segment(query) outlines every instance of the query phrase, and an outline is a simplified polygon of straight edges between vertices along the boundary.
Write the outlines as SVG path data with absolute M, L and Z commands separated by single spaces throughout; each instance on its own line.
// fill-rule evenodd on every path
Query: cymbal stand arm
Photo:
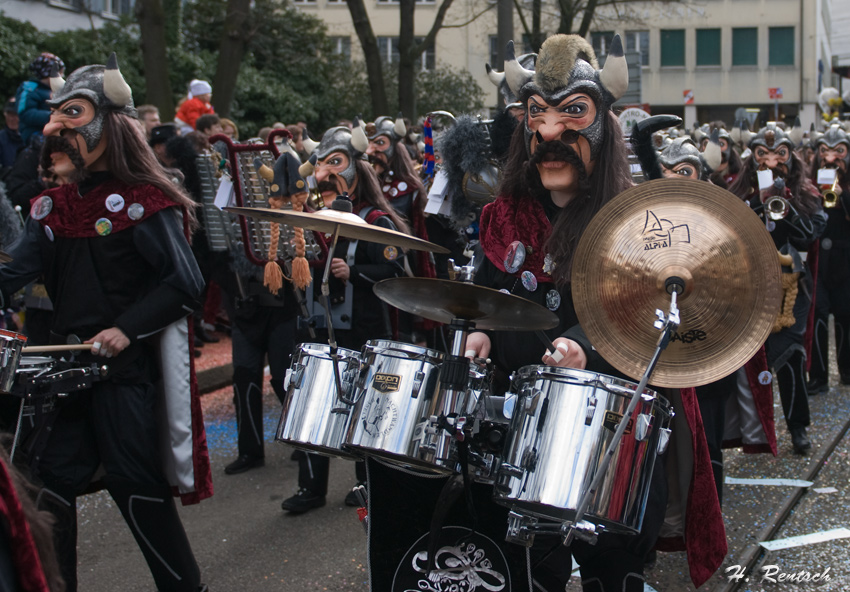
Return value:
M 339 371 L 339 359 L 333 327 L 331 308 L 329 297 L 329 278 L 332 260 L 338 241 L 340 229 L 340 225 L 336 224 L 334 228 L 333 236 L 331 245 L 329 249 L 325 267 L 322 278 L 321 291 L 322 304 L 325 309 L 325 315 L 328 332 L 328 341 L 330 348 L 330 354 L 333 364 L 333 371 L 338 400 L 347 404 L 353 404 L 353 401 L 346 400 L 343 394 L 342 386 Z
M 584 493 L 580 499 L 573 522 L 565 526 L 567 531 L 564 537 L 564 545 L 569 545 L 576 535 L 586 540 L 595 538 L 596 534 L 594 526 L 582 521 L 592 498 L 600 486 L 606 475 L 607 470 L 653 371 L 660 357 L 680 323 L 679 311 L 677 305 L 677 294 L 678 290 L 674 289 L 671 293 L 671 301 L 669 313 L 666 317 L 660 309 L 656 310 L 657 319 L 653 325 L 662 331 L 657 342 L 655 351 L 636 389 L 628 407 L 623 416 L 588 489 Z

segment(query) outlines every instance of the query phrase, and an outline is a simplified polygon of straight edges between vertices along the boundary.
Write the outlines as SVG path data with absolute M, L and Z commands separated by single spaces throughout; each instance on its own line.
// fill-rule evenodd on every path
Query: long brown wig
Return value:
M 618 121 L 612 112 L 608 112 L 603 122 L 603 137 L 602 148 L 592 173 L 588 178 L 587 195 L 573 198 L 560 212 L 554 222 L 552 232 L 546 244 L 547 251 L 554 259 L 556 267 L 552 274 L 555 285 L 562 286 L 570 283 L 573 254 L 582 233 L 593 217 L 608 201 L 632 185 L 627 152 Z M 499 191 L 501 198 L 513 198 L 529 194 L 541 200 L 548 191 L 542 186 L 536 166 L 530 166 L 526 146 L 524 125 L 519 125 L 514 132 Z
M 404 217 L 397 213 L 383 194 L 377 175 L 375 171 L 370 164 L 360 159 L 355 159 L 355 168 L 357 175 L 357 185 L 354 191 L 357 198 L 382 211 L 386 212 L 399 231 L 407 234 L 411 234 L 410 227 Z

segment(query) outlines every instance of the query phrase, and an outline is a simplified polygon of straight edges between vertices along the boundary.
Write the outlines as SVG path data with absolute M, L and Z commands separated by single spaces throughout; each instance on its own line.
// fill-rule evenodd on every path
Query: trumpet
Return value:
M 837 174 L 834 182 L 830 185 L 822 185 L 823 208 L 830 209 L 838 207 L 838 202 L 840 189 Z
M 785 218 L 788 214 L 790 210 L 790 204 L 788 200 L 779 196 L 770 196 L 764 203 L 764 210 L 766 215 L 770 220 L 777 221 Z

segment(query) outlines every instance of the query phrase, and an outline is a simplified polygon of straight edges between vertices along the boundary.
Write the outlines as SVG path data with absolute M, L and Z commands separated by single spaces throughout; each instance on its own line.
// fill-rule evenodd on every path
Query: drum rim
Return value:
M 432 358 L 436 358 L 441 361 L 446 357 L 443 352 L 426 347 L 408 343 L 385 339 L 372 339 L 367 341 L 363 349 L 370 348 L 375 351 L 379 349 L 383 351 L 393 351 L 393 350 L 420 355 L 424 354 Z M 389 348 L 383 344 L 391 344 L 401 347 Z
M 0 336 L 5 337 L 12 338 L 10 339 L 22 341 L 25 343 L 28 341 L 28 337 L 26 335 L 5 329 L 0 329 Z
M 296 345 L 296 350 L 299 352 L 315 352 L 323 354 L 329 359 L 330 359 L 331 346 L 327 344 L 307 342 Z M 341 347 L 337 347 L 337 352 L 342 355 L 343 358 L 352 358 L 359 359 L 360 353 L 357 351 Z M 304 346 L 316 346 L 314 347 L 306 347 Z M 321 356 L 313 356 L 317 358 Z
M 625 379 L 609 375 L 599 372 L 573 368 L 550 366 L 539 364 L 527 365 L 518 369 L 516 373 L 516 378 L 522 378 L 537 374 L 539 368 L 545 369 L 545 372 L 566 377 L 572 373 L 580 373 L 597 379 L 602 378 L 601 382 L 606 384 L 609 383 L 634 390 L 638 385 L 638 383 Z M 643 395 L 650 396 L 671 408 L 672 406 L 667 398 L 662 395 L 657 391 L 647 386 L 644 390 Z M 545 374 L 539 377 L 544 378 Z M 516 379 L 512 378 L 512 382 Z

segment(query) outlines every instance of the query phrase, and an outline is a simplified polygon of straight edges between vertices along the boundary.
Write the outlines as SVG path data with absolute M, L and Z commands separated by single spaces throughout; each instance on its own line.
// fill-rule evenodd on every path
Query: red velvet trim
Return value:
M 25 518 L 21 504 L 5 462 L 0 461 L 0 514 L 4 519 L 9 532 L 9 540 L 13 563 L 16 570 L 21 592 L 49 592 L 42 566 L 29 525 Z
M 518 276 L 524 271 L 531 271 L 539 282 L 552 283 L 552 278 L 543 271 L 545 255 L 544 248 L 552 229 L 541 203 L 535 198 L 528 196 L 517 198 L 502 196 L 495 201 L 484 206 L 480 217 L 479 228 L 479 240 L 486 256 L 499 270 L 506 272 L 504 266 L 504 257 L 507 249 L 512 242 L 519 241 L 524 244 L 528 252 L 522 268 L 514 275 Z M 491 225 L 494 231 L 489 232 Z
M 767 440 L 769 450 L 775 457 L 778 453 L 773 406 L 773 393 L 772 384 L 762 385 L 757 378 L 761 372 L 769 372 L 766 356 L 766 351 L 763 345 L 750 360 L 744 365 L 750 388 L 753 394 L 754 404 Z
M 693 452 L 693 473 L 688 494 L 685 531 L 685 544 L 691 578 L 697 588 L 710 578 L 721 565 L 727 552 L 727 544 L 724 525 L 703 426 L 694 388 L 680 389 L 682 404 L 691 433 Z
M 176 207 L 175 203 L 156 187 L 148 185 L 129 186 L 118 180 L 112 179 L 99 185 L 81 197 L 76 184 L 68 184 L 45 191 L 42 195 L 31 200 L 31 205 L 43 196 L 49 196 L 53 202 L 51 211 L 47 216 L 39 221 L 43 226 L 48 226 L 56 237 L 89 238 L 99 236 L 95 224 L 100 218 L 107 218 L 112 224 L 111 234 L 136 225 L 159 211 L 168 207 Z M 124 199 L 124 207 L 115 213 L 106 208 L 106 198 L 112 194 L 121 195 Z M 143 217 L 135 221 L 127 214 L 130 206 L 137 203 L 144 207 Z

